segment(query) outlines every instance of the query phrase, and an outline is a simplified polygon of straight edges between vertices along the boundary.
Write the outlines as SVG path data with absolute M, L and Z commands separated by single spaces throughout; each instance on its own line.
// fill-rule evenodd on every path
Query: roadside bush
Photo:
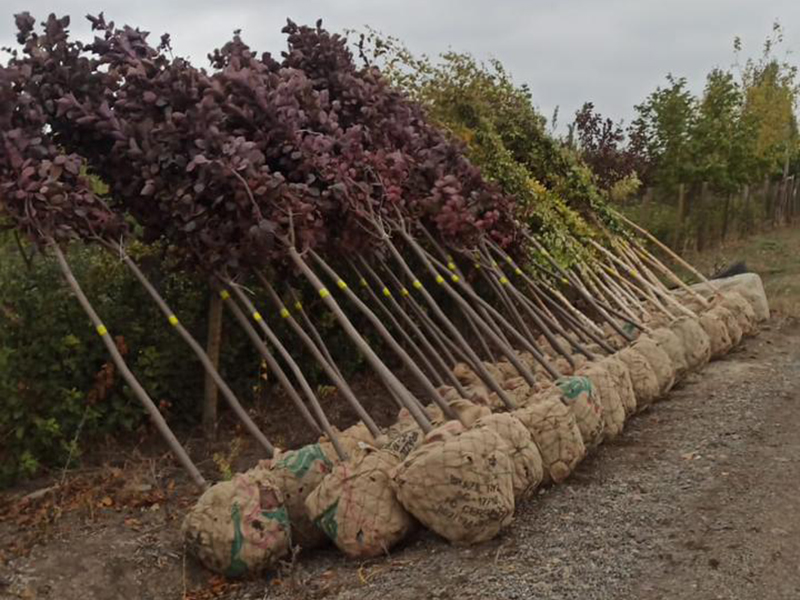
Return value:
M 63 467 L 67 460 L 80 457 L 83 441 L 102 435 L 134 430 L 144 422 L 144 412 L 116 372 L 104 348 L 79 305 L 68 290 L 54 261 L 37 254 L 28 267 L 12 241 L 0 239 L 0 487 L 49 467 Z M 98 248 L 76 246 L 68 254 L 76 276 L 113 335 L 129 366 L 172 422 L 193 421 L 198 417 L 203 390 L 203 373 L 198 363 L 122 263 Z M 204 282 L 177 275 L 160 277 L 152 276 L 183 322 L 202 343 L 205 339 L 208 289 Z M 242 338 L 232 336 L 223 349 L 223 370 L 245 398 L 258 373 L 258 363 Z M 156 257 L 140 256 L 140 261 L 145 266 Z

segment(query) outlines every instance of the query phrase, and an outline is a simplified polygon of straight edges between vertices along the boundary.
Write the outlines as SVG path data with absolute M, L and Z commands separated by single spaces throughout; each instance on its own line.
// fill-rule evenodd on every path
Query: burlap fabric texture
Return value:
M 586 449 L 574 415 L 567 405 L 561 400 L 560 395 L 544 393 L 531 396 L 525 406 L 511 413 L 528 429 L 541 454 L 544 468 L 543 483 L 553 482 L 558 483 L 566 479 L 586 454 Z
M 367 558 L 384 554 L 397 543 L 404 539 L 414 525 L 414 521 L 398 501 L 390 484 L 390 473 L 401 461 L 401 457 L 389 451 L 365 447 L 353 452 L 347 461 L 338 463 L 307 498 L 305 502 L 309 517 L 335 544 L 345 554 L 354 558 Z
M 183 521 L 182 532 L 188 552 L 197 558 L 206 568 L 229 577 L 238 577 L 258 574 L 275 566 L 278 560 L 288 554 L 291 544 L 291 533 L 288 514 L 284 505 L 281 491 L 265 470 L 256 468 L 245 473 L 235 475 L 231 480 L 217 483 L 204 492 Z
M 475 429 L 488 429 L 496 433 L 508 447 L 508 454 L 511 459 L 513 467 L 513 486 L 514 496 L 517 501 L 530 497 L 542 482 L 543 476 L 543 466 L 541 454 L 530 433 L 518 419 L 509 413 L 496 413 L 482 418 L 475 423 Z
M 394 471 L 392 485 L 401 504 L 427 528 L 456 544 L 472 544 L 492 539 L 513 519 L 514 503 L 513 479 L 514 469 L 507 445 L 495 432 L 487 428 L 468 430 L 440 441 L 430 441 L 411 453 Z

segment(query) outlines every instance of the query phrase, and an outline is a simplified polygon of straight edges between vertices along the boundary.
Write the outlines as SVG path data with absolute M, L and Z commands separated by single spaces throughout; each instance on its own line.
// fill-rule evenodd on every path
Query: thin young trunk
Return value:
M 185 450 L 171 430 L 155 404 L 130 370 L 106 328 L 82 290 L 57 243 L 52 238 L 47 240 L 55 255 L 65 279 L 98 333 L 111 356 L 115 365 L 134 394 L 138 398 L 153 421 L 157 429 L 183 467 L 189 474 L 194 483 L 203 491 L 207 488 L 208 484 Z
M 614 292 L 601 278 L 593 269 L 583 266 L 581 271 L 588 284 L 594 284 L 594 288 L 598 290 L 603 298 L 608 302 L 615 305 L 630 318 L 635 319 L 636 316 L 631 308 L 623 301 L 624 295 Z M 636 306 L 639 307 L 638 303 Z
M 545 337 L 553 349 L 565 358 L 571 367 L 575 367 L 574 357 L 562 346 L 553 333 L 532 305 L 525 304 L 521 299 L 526 297 L 516 288 L 496 261 L 493 261 L 492 267 L 497 284 L 505 295 L 505 289 L 507 289 L 509 294 L 514 296 Z M 587 350 L 578 344 L 577 347 L 582 354 L 589 354 L 587 358 L 591 357 Z M 519 321 L 522 321 L 522 317 L 517 313 L 515 306 L 511 305 L 511 308 L 517 316 Z M 488 251 L 484 245 L 483 252 L 484 257 L 492 258 L 488 255 Z M 529 330 L 525 326 L 524 330 L 533 338 Z M 511 304 L 511 298 L 508 298 L 508 303 Z M 481 269 L 483 273 L 486 273 L 486 269 Z
M 299 366 L 280 340 L 271 329 L 247 296 L 238 285 L 231 281 L 226 281 L 227 286 L 231 289 L 248 311 L 270 343 L 278 352 L 293 374 L 300 387 L 311 406 L 315 416 L 323 431 L 329 438 L 341 461 L 347 460 L 347 454 L 341 444 L 317 398 Z
M 680 265 L 685 268 L 698 278 L 701 282 L 706 284 L 715 294 L 719 295 L 719 289 L 714 285 L 701 273 L 677 254 L 646 230 L 616 211 L 613 212 L 616 216 L 646 237 Z
M 566 280 L 572 284 L 574 288 L 592 307 L 612 328 L 617 333 L 629 342 L 633 341 L 632 335 L 622 329 L 619 325 L 595 300 L 587 291 L 585 287 L 580 280 L 573 274 L 567 272 L 558 264 L 541 244 L 531 235 L 526 232 L 523 232 L 526 238 L 537 247 L 537 248 L 548 261 Z
M 568 317 L 573 329 L 582 333 L 608 351 L 613 352 L 612 348 L 601 339 L 602 331 L 582 313 L 576 309 L 558 292 L 550 291 L 556 299 L 551 298 L 540 289 L 538 284 L 507 254 L 491 240 L 487 239 L 488 247 L 511 266 L 517 276 L 521 277 L 536 300 L 544 309 L 544 302 L 548 303 L 564 317 Z
M 571 333 L 566 331 L 557 321 L 550 321 L 549 317 L 539 314 L 539 308 L 526 296 L 512 284 L 507 285 L 511 294 L 515 297 L 526 314 L 537 323 L 541 322 L 544 327 L 539 327 L 543 331 L 549 331 L 555 340 L 555 334 L 563 336 L 570 344 L 573 349 L 591 361 L 596 357 L 586 348 Z M 575 366 L 573 357 L 565 349 L 566 355 L 555 347 L 553 348 L 563 354 L 571 365 Z
M 643 258 L 675 283 L 682 289 L 699 301 L 704 307 L 709 305 L 708 300 L 689 286 L 670 269 L 648 251 L 642 247 L 637 245 L 635 248 Z
M 400 323 L 392 312 L 380 299 L 366 280 L 363 275 L 354 264 L 349 263 L 351 267 L 362 284 L 362 288 L 365 289 L 375 305 L 389 321 L 397 333 L 405 342 L 417 358 L 417 359 L 424 369 L 428 377 L 434 385 L 438 387 L 443 385 L 443 381 L 439 373 L 433 366 L 427 356 L 408 332 Z M 381 289 L 383 297 L 388 299 L 392 297 L 391 291 L 385 286 Z
M 402 403 L 425 433 L 431 432 L 432 428 L 430 421 L 417 400 L 411 393 L 387 367 L 355 328 L 321 281 L 303 259 L 294 247 L 290 246 L 288 250 L 289 256 L 306 278 L 317 290 L 320 297 L 355 344 L 376 373 L 387 386 L 392 389 Z
M 395 339 L 374 312 L 352 291 L 335 271 L 316 253 L 312 250 L 311 255 L 317 263 L 336 283 L 339 288 L 344 294 L 370 322 L 392 351 L 400 358 L 404 365 L 408 368 L 425 391 L 430 400 L 440 408 L 449 419 L 459 420 L 457 414 L 441 396 L 436 388 L 422 370 Z
M 374 437 L 381 435 L 381 431 L 359 401 L 352 390 L 335 365 L 326 358 L 311 338 L 297 322 L 283 303 L 268 279 L 262 273 L 256 272 L 257 277 L 278 309 L 280 314 L 286 321 L 292 329 L 300 338 L 329 378 L 341 393 Z
M 520 360 L 511 346 L 504 344 L 490 324 L 481 319 L 467 301 L 438 273 L 426 254 L 413 237 L 403 230 L 399 229 L 401 235 L 429 272 L 443 288 L 447 294 L 473 316 L 478 324 L 530 386 L 534 386 L 536 381 L 530 370 Z M 482 305 L 496 322 L 495 327 L 499 329 L 500 324 L 506 328 L 508 333 L 532 354 L 553 379 L 558 379 L 560 375 L 547 361 L 535 343 L 526 339 L 503 317 L 490 305 L 481 298 L 458 276 L 453 276 L 453 281 L 476 302 Z
M 306 328 L 310 331 L 317 346 L 323 353 L 328 362 L 337 372 L 340 378 L 344 379 L 344 376 L 333 358 L 322 337 L 317 329 L 304 310 L 301 302 L 292 288 L 287 286 L 292 299 L 294 309 L 301 317 Z
M 412 287 L 421 294 L 425 301 L 442 324 L 453 337 L 464 353 L 469 357 L 471 365 L 479 377 L 492 391 L 496 393 L 506 407 L 513 410 L 516 406 L 512 399 L 487 370 L 480 359 L 475 353 L 458 330 L 447 317 L 430 294 L 416 277 L 407 264 L 400 253 L 388 237 L 384 241 L 397 263 L 413 283 Z
M 443 375 L 458 392 L 462 397 L 466 397 L 466 392 L 448 366 L 411 317 L 406 312 L 395 298 L 393 294 L 389 293 L 387 297 L 388 301 L 394 310 L 400 317 L 416 339 L 420 342 L 429 357 L 441 371 Z M 375 271 L 362 256 L 360 261 L 371 277 L 381 289 L 389 289 Z M 409 296 L 410 292 L 404 288 L 400 289 L 401 296 Z
M 657 295 L 663 298 L 666 302 L 670 304 L 685 315 L 694 318 L 698 317 L 695 313 L 676 300 L 670 293 L 665 291 L 651 283 L 646 279 L 634 268 L 625 264 L 622 260 L 618 258 L 613 254 L 598 244 L 594 243 L 595 247 L 604 251 L 611 260 L 626 268 L 635 280 L 640 283 L 643 288 L 648 290 L 653 296 Z
M 469 361 L 465 359 L 465 355 L 456 346 L 456 354 L 460 354 L 457 360 L 451 349 L 454 345 L 434 322 L 430 318 L 392 271 L 388 267 L 380 257 L 376 257 L 382 268 L 384 273 L 391 279 L 395 287 L 400 293 L 407 305 L 411 307 L 412 311 L 420 321 L 422 327 L 426 328 L 428 332 L 437 344 L 439 349 L 447 360 L 448 368 L 451 369 L 457 364 L 459 360 Z
M 279 383 L 300 412 L 303 418 L 316 435 L 322 435 L 323 431 L 320 425 L 307 407 L 280 365 L 270 352 L 240 307 L 231 297 L 228 291 L 223 289 L 219 291 L 220 296 L 224 302 L 262 357 L 267 363 L 268 368 L 274 373 Z
M 170 324 L 193 351 L 203 366 L 207 375 L 212 381 L 216 388 L 220 390 L 233 411 L 248 431 L 266 451 L 270 458 L 274 452 L 274 447 L 249 416 L 234 393 L 221 376 L 215 367 L 212 360 L 206 353 L 201 346 L 185 328 L 155 288 L 121 246 L 114 244 L 108 247 L 121 256 L 123 261 L 158 306 Z

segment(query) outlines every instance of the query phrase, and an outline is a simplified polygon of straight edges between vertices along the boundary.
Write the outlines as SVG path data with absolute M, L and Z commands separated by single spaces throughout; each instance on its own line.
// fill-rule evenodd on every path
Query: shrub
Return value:
M 0 486 L 52 466 L 62 467 L 69 457 L 78 458 L 84 441 L 96 436 L 131 431 L 142 424 L 146 414 L 121 380 L 86 316 L 63 283 L 55 261 L 38 254 L 27 268 L 12 239 L 0 239 L 0 450 Z M 68 256 L 79 281 L 110 330 L 134 373 L 172 422 L 193 422 L 198 418 L 203 390 L 203 372 L 197 361 L 121 262 L 102 250 L 75 245 Z M 163 277 L 150 273 L 187 328 L 203 343 L 205 336 L 208 289 L 204 282 L 173 274 Z M 245 398 L 257 374 L 258 362 L 250 352 L 243 336 L 232 336 L 223 349 L 223 372 Z M 152 261 L 139 250 L 138 257 L 145 266 Z

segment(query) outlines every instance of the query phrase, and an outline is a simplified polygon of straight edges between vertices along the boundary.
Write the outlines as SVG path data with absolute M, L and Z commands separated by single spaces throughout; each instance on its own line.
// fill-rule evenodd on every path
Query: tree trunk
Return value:
M 709 187 L 707 182 L 702 182 L 701 191 L 698 204 L 697 216 L 696 251 L 701 252 L 707 247 L 707 234 L 708 224 L 707 213 L 709 206 Z
M 677 208 L 675 229 L 672 247 L 679 250 L 683 236 L 684 223 L 686 210 L 685 203 L 685 195 L 686 193 L 685 186 L 682 182 L 678 188 L 678 204 Z
M 217 293 L 212 292 L 210 296 L 208 318 L 207 348 L 206 352 L 215 370 L 219 373 L 220 350 L 221 346 L 223 301 Z M 204 433 L 207 439 L 212 440 L 216 439 L 218 419 L 218 404 L 219 390 L 212 376 L 207 372 L 205 376 L 202 412 L 202 422 Z
M 727 236 L 729 224 L 729 218 L 731 199 L 732 194 L 728 193 L 725 198 L 725 199 L 722 228 L 721 235 L 721 240 L 724 242 Z

